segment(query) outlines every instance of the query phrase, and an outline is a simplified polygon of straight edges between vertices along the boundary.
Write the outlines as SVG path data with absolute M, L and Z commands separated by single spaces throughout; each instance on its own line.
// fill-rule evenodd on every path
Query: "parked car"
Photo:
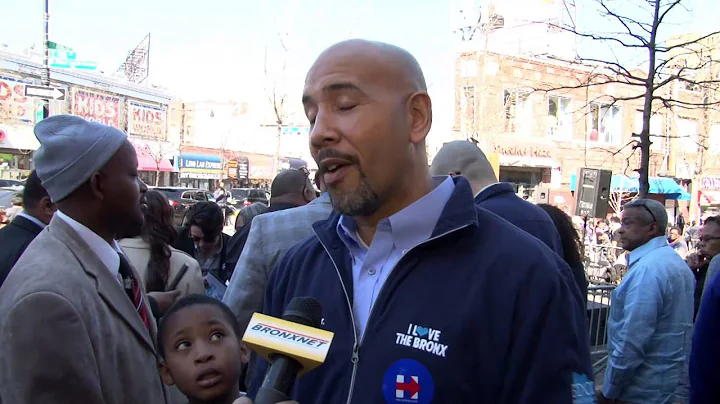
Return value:
M 262 189 L 244 188 L 234 188 L 230 190 L 231 196 L 230 204 L 239 209 L 245 206 L 248 206 L 256 202 L 261 202 L 268 206 L 270 197 L 268 192 Z
M 0 187 L 0 208 L 9 208 L 12 206 L 12 202 L 13 198 L 22 196 L 20 192 L 13 188 L 4 188 Z
M 21 191 L 24 187 L 24 183 L 20 181 L 7 179 L 0 179 L 0 188 L 7 188 L 12 189 L 17 191 Z
M 149 187 L 149 188 L 163 193 L 168 199 L 170 204 L 173 208 L 173 223 L 177 226 L 181 226 L 186 222 L 189 208 L 198 202 L 207 201 L 215 201 L 211 193 L 207 191 L 193 188 L 179 187 Z

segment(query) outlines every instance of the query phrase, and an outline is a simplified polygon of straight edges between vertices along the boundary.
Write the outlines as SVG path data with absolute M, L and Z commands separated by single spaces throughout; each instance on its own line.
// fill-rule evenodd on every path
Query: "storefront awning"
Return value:
M 720 190 L 714 190 L 700 189 L 699 192 L 699 198 L 698 198 L 700 205 L 705 206 L 716 205 L 720 205 Z
M 34 151 L 38 149 L 40 145 L 34 134 L 33 127 L 28 125 L 0 125 L 0 149 L 12 149 L 30 151 Z
M 175 170 L 169 160 L 165 158 L 161 158 L 158 163 L 153 157 L 145 155 L 139 154 L 137 155 L 138 161 L 138 170 L 143 171 L 150 171 L 171 172 Z

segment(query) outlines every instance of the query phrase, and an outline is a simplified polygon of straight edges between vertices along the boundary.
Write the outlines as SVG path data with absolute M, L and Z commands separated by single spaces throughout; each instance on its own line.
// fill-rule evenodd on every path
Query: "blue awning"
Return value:
M 678 184 L 672 178 L 662 177 L 649 177 L 649 194 L 660 194 L 665 195 L 667 199 L 690 200 L 690 195 Z M 611 190 L 633 193 L 639 192 L 639 179 L 619 174 L 614 174 L 611 179 Z M 570 191 L 576 191 L 577 174 L 571 175 Z

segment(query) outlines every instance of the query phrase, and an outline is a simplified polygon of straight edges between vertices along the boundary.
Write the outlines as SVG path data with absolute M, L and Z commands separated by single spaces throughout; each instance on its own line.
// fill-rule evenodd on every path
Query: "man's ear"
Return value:
M 104 188 L 103 190 L 104 184 L 103 185 L 104 176 L 97 172 L 92 174 L 89 180 L 90 189 L 93 195 L 102 200 L 104 196 L 103 194 Z
M 43 214 L 49 217 L 52 217 L 57 208 L 56 204 L 52 203 L 50 196 L 46 196 L 40 199 L 39 205 Z
M 166 364 L 165 360 L 161 360 L 159 366 L 159 371 L 162 379 L 165 384 L 169 386 L 173 386 L 175 383 L 170 371 Z

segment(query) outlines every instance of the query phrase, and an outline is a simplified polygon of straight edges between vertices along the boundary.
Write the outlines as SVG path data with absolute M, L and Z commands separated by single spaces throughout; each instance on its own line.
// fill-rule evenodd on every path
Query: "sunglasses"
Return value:
M 706 243 L 713 240 L 720 240 L 720 237 L 716 236 L 704 236 L 699 239 L 700 241 L 701 242 Z

